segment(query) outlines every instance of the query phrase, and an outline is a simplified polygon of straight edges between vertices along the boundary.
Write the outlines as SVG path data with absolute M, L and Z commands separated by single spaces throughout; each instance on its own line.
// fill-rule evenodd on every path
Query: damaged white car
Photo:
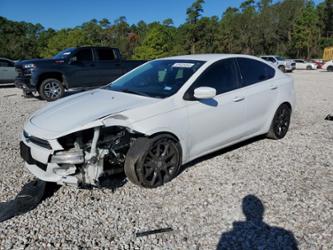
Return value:
M 151 61 L 133 70 L 112 83 L 102 88 L 70 96 L 50 104 L 33 114 L 25 125 L 20 146 L 21 155 L 27 167 L 35 176 L 44 181 L 81 186 L 99 186 L 100 179 L 124 171 L 129 180 L 136 184 L 150 188 L 159 186 L 176 177 L 182 165 L 198 157 L 255 136 L 264 134 L 273 139 L 283 138 L 288 131 L 291 113 L 294 108 L 295 98 L 292 79 L 261 59 L 248 55 L 197 55 L 173 57 Z

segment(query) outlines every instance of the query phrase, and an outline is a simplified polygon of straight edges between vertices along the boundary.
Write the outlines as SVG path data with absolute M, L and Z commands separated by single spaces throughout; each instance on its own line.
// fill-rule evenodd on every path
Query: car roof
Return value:
M 228 58 L 237 57 L 243 57 L 255 59 L 257 59 L 261 60 L 257 57 L 248 55 L 240 54 L 193 54 L 191 55 L 173 56 L 174 57 L 160 58 L 163 60 L 190 60 L 207 61 L 215 61 Z
M 9 61 L 14 62 L 14 61 L 8 58 L 2 57 L 0 57 L 0 59 L 4 60 L 8 60 Z
M 274 55 L 262 55 L 259 57 L 278 57 L 280 56 Z

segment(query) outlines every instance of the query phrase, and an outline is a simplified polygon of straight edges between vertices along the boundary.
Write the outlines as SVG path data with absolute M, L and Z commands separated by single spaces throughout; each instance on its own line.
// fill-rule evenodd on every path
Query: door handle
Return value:
M 244 100 L 246 98 L 244 97 L 236 97 L 232 100 L 235 102 L 239 102 Z
M 269 89 L 274 90 L 278 89 L 278 86 L 270 86 L 272 87 Z

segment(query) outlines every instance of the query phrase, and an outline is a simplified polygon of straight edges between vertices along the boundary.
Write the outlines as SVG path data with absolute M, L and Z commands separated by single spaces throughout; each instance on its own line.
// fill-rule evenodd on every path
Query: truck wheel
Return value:
M 177 176 L 181 165 L 181 151 L 180 144 L 174 140 L 170 135 L 159 135 L 152 138 L 141 138 L 137 139 L 128 151 L 125 162 L 124 169 L 126 175 L 130 181 L 137 185 L 148 188 L 155 188 L 164 184 L 165 183 L 170 181 Z
M 281 65 L 277 68 L 280 69 L 284 74 L 286 71 L 285 66 Z
M 43 80 L 39 88 L 39 94 L 41 97 L 43 99 L 49 102 L 54 101 L 64 96 L 64 88 L 62 82 L 57 79 L 52 78 L 48 78 L 48 79 Z
M 327 71 L 332 72 L 333 72 L 333 66 L 329 66 L 328 68 L 327 66 Z
M 291 109 L 288 104 L 284 103 L 280 105 L 275 114 L 269 131 L 266 136 L 271 139 L 276 139 L 274 140 L 282 139 L 287 133 L 289 128 L 291 115 Z

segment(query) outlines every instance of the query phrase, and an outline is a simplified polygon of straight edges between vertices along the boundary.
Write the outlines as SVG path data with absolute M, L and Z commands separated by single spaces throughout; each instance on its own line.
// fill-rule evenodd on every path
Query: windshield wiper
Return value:
M 123 92 L 133 94 L 145 96 L 149 96 L 149 95 L 143 92 L 133 90 L 127 89 L 122 89 L 121 92 Z

